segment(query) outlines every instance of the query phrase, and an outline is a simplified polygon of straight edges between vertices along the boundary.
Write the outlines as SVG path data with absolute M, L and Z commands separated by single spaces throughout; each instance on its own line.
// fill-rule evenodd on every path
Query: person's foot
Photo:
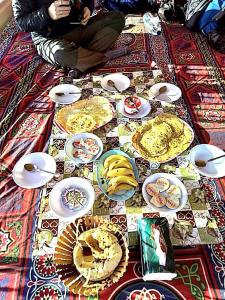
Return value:
M 128 47 L 124 47 L 113 50 L 108 50 L 105 54 L 106 57 L 110 60 L 123 56 L 128 55 L 130 52 L 131 54 L 132 49 L 131 48 L 127 46 Z
M 84 74 L 83 72 L 75 68 L 74 69 L 70 69 L 67 76 L 71 78 L 72 79 L 77 79 L 81 78 Z

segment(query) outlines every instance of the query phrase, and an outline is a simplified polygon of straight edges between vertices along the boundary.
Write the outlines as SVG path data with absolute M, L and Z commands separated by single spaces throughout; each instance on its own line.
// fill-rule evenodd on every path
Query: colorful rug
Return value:
M 26 299 L 27 291 L 35 284 L 37 288 L 31 299 L 65 299 L 66 292 L 63 286 L 59 289 L 51 257 L 45 257 L 38 259 L 33 263 L 30 259 L 34 243 L 33 229 L 38 217 L 38 191 L 25 190 L 17 187 L 12 180 L 10 174 L 15 163 L 20 157 L 26 153 L 46 150 L 54 111 L 54 106 L 47 96 L 48 89 L 57 83 L 59 78 L 62 74 L 44 62 L 35 53 L 28 33 L 17 33 L 13 20 L 1 36 L 0 41 L 1 46 L 0 55 L 1 59 L 0 80 L 0 139 L 1 143 L 0 170 L 1 181 L 0 186 L 0 299 L 8 300 L 15 299 Z M 129 58 L 118 60 L 100 70 L 102 72 L 143 70 L 152 67 L 162 69 L 164 76 L 171 82 L 176 82 L 181 86 L 184 98 L 187 104 L 187 109 L 183 114 L 190 114 L 199 136 L 200 141 L 215 144 L 225 149 L 224 96 L 225 56 L 217 53 L 210 49 L 201 35 L 191 33 L 181 26 L 164 26 L 164 34 L 159 37 L 152 37 L 144 36 L 142 26 L 137 32 L 128 31 L 119 42 L 131 45 L 138 51 L 132 54 Z M 176 250 L 176 262 L 179 276 L 174 282 L 153 282 L 144 284 L 140 279 L 140 272 L 139 263 L 134 259 L 130 262 L 127 274 L 117 286 L 106 291 L 100 299 L 107 300 L 111 298 L 123 300 L 130 295 L 130 299 L 144 299 L 144 295 L 149 299 L 225 299 L 224 291 L 225 263 L 225 247 L 223 243 L 218 245 Z M 217 180 L 217 186 L 213 181 L 203 178 L 201 183 L 207 191 L 214 205 L 214 215 L 221 226 L 223 234 L 225 229 L 224 206 L 225 180 Z M 35 264 L 37 273 L 33 281 L 27 281 L 31 264 Z M 216 201 L 214 195 L 216 190 L 220 192 L 221 199 Z M 70 295 L 68 299 L 76 299 Z

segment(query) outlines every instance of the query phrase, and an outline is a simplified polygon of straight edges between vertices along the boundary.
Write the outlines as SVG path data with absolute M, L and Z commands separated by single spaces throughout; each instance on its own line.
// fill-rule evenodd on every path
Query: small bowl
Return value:
M 142 104 L 141 99 L 136 96 L 129 96 L 124 99 L 124 109 L 127 114 L 136 114 L 139 110 L 141 108 Z M 132 100 L 132 104 L 131 102 Z
M 225 176 L 225 157 L 216 160 L 211 162 L 208 162 L 205 167 L 198 167 L 195 163 L 196 160 L 203 160 L 207 161 L 209 159 L 225 154 L 225 152 L 219 148 L 213 145 L 205 144 L 201 144 L 192 148 L 191 152 L 190 153 L 190 160 L 195 170 L 199 173 L 205 176 L 213 178 L 220 178 Z

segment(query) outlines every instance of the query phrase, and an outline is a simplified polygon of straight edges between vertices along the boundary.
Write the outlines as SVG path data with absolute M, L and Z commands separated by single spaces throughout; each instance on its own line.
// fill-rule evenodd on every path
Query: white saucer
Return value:
M 187 189 L 184 185 L 175 175 L 166 173 L 156 173 L 152 175 L 148 177 L 147 177 L 143 184 L 142 189 L 142 194 L 144 199 L 148 205 L 156 211 L 165 213 L 169 214 L 174 213 L 181 210 L 185 205 L 188 199 Z M 170 209 L 166 206 L 161 207 L 157 207 L 153 204 L 150 202 L 151 198 L 148 194 L 146 190 L 146 188 L 147 184 L 156 182 L 157 178 L 165 178 L 169 181 L 171 185 L 176 185 L 180 188 L 181 192 L 180 206 L 175 209 Z
M 49 96 L 52 100 L 53 101 L 60 104 L 70 104 L 80 99 L 81 95 L 81 92 L 79 88 L 72 84 L 59 84 L 51 89 L 49 93 Z M 58 96 L 54 93 L 63 93 L 66 94 L 62 96 Z M 69 94 L 70 92 L 72 93 L 74 92 L 79 94 Z
M 108 86 L 107 82 L 108 80 L 112 80 L 115 84 L 115 85 L 121 92 L 129 88 L 130 84 L 130 80 L 128 77 L 121 73 L 114 73 L 107 75 L 101 80 L 101 84 L 102 88 L 110 92 L 117 92 L 114 87 Z
M 176 101 L 180 99 L 182 95 L 181 89 L 175 85 L 174 84 L 166 83 L 157 83 L 150 88 L 150 96 L 152 96 L 157 95 L 157 94 L 159 90 L 162 86 L 166 86 L 167 87 L 167 91 L 155 97 L 154 100 L 162 101 L 170 103 Z
M 84 164 L 92 162 L 98 158 L 102 153 L 103 149 L 103 144 L 100 138 L 97 136 L 91 133 L 79 133 L 81 134 L 76 134 L 74 135 L 66 142 L 65 147 L 65 151 L 67 155 L 70 159 L 74 160 L 76 164 Z M 81 138 L 83 139 L 87 138 L 91 138 L 95 140 L 97 143 L 99 147 L 99 152 L 94 156 L 92 160 L 90 160 L 87 162 L 85 162 L 78 158 L 75 158 L 73 155 L 74 146 L 73 148 L 73 142 L 77 140 L 77 141 L 81 139 Z
M 130 114 L 126 113 L 125 109 L 124 108 L 124 99 L 117 104 L 117 107 L 118 111 L 126 117 L 129 118 L 142 118 L 149 114 L 149 113 L 151 110 L 151 106 L 149 102 L 145 99 L 141 97 L 137 97 L 141 100 L 141 107 L 138 112 L 134 114 Z
M 205 176 L 213 178 L 220 178 L 225 176 L 225 157 L 219 159 L 211 162 L 208 162 L 206 166 L 202 168 L 197 167 L 195 164 L 195 160 L 207 160 L 225 154 L 225 152 L 219 148 L 215 146 L 207 144 L 201 144 L 196 146 L 191 150 L 190 155 L 190 160 L 194 167 L 196 171 Z
M 31 172 L 25 170 L 24 168 L 24 164 L 31 163 L 32 163 L 45 170 L 50 171 L 54 173 L 56 170 L 56 163 L 53 157 L 45 153 L 39 152 L 35 152 L 21 157 L 14 167 L 12 173 L 13 178 L 16 184 L 21 187 L 31 189 L 40 187 L 44 185 L 53 178 L 54 175 L 47 173 L 39 171 Z
M 54 212 L 57 216 L 65 218 L 73 217 L 78 218 L 84 216 L 92 207 L 94 203 L 95 199 L 95 192 L 93 187 L 90 182 L 86 179 L 77 177 L 72 177 L 64 179 L 56 184 L 52 190 L 49 196 L 49 203 L 50 207 Z M 71 209 L 70 209 L 64 205 L 61 198 L 62 194 L 62 192 L 66 190 L 65 189 L 70 187 L 74 187 L 81 190 L 86 194 L 87 200 L 84 206 L 80 208 L 79 208 L 75 211 Z

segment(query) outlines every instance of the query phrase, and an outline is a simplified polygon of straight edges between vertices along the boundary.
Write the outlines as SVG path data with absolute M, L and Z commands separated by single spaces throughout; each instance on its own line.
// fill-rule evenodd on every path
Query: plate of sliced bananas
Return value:
M 118 150 L 110 150 L 103 154 L 97 162 L 97 180 L 100 188 L 107 197 L 112 200 L 119 201 L 123 201 L 127 200 L 133 196 L 138 186 L 138 172 L 134 160 L 129 157 L 125 152 Z

